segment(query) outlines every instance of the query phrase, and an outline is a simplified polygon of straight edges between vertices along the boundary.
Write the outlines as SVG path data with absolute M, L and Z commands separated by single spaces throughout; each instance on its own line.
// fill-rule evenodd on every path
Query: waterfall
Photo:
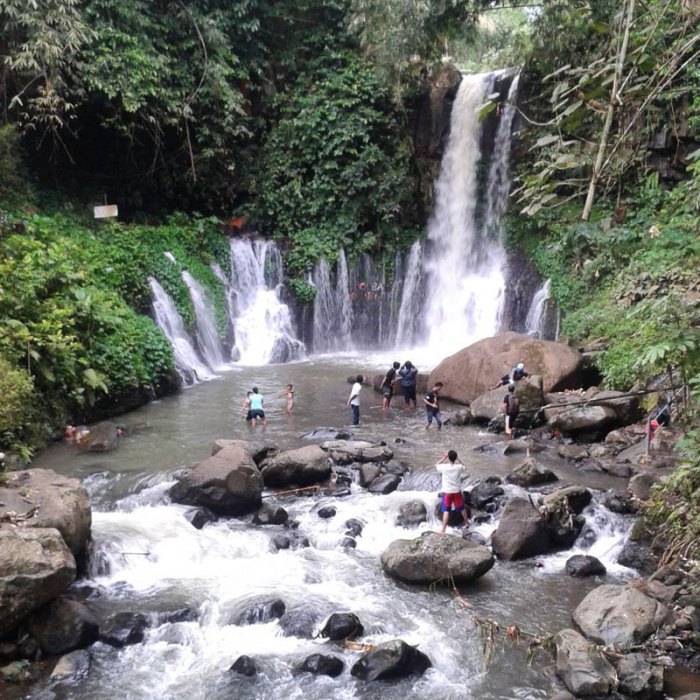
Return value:
M 213 376 L 209 369 L 202 361 L 198 355 L 171 298 L 154 278 L 148 279 L 153 295 L 153 308 L 156 322 L 168 339 L 172 347 L 176 369 L 182 378 L 183 384 L 188 385 L 192 384 L 199 380 L 208 379 Z
M 196 341 L 199 349 L 208 366 L 214 371 L 225 369 L 225 365 L 217 330 L 214 309 L 203 288 L 199 282 L 193 278 L 189 272 L 183 270 L 182 278 L 189 291 L 195 313 L 196 331 Z
M 225 291 L 225 298 L 228 322 L 226 345 L 226 349 L 231 361 L 239 361 L 239 356 L 235 344 L 235 332 L 234 328 L 235 310 L 235 293 L 232 287 L 230 277 L 225 274 L 218 263 L 215 262 L 211 264 L 211 268 L 216 277 L 221 281 Z
M 330 267 L 324 256 L 314 267 L 312 278 L 316 293 L 314 308 L 313 347 L 315 352 L 345 349 L 351 349 L 353 345 L 352 329 L 353 321 L 353 312 L 347 262 L 344 251 L 340 249 L 334 283 Z
M 269 241 L 235 238 L 230 240 L 231 268 L 231 288 L 233 292 L 235 315 L 233 323 L 235 329 L 236 345 L 234 352 L 238 353 L 242 363 L 256 365 L 293 360 L 304 355 L 304 344 L 295 338 L 289 309 L 279 298 L 282 274 L 281 257 L 274 243 Z
M 510 138 L 510 120 L 501 119 L 492 160 L 487 193 L 485 225 L 481 225 L 477 216 L 479 189 L 478 175 L 481 158 L 480 148 L 481 126 L 478 110 L 495 83 L 496 74 L 463 76 L 452 110 L 450 134 L 437 183 L 435 208 L 429 224 L 425 266 L 427 296 L 422 316 L 429 347 L 438 348 L 445 354 L 454 352 L 481 338 L 496 333 L 504 286 L 503 272 L 504 260 L 500 239 L 487 235 L 499 213 L 504 192 L 507 188 L 507 160 Z
M 401 291 L 401 300 L 396 327 L 395 343 L 398 347 L 404 345 L 405 341 L 417 339 L 421 317 L 420 305 L 422 300 L 422 268 L 423 248 L 421 242 L 417 241 L 411 247 L 406 265 L 403 271 L 403 283 Z
M 544 326 L 546 307 L 550 292 L 551 280 L 547 279 L 539 290 L 535 293 L 526 317 L 525 326 L 525 330 L 528 335 L 539 338 L 544 337 Z

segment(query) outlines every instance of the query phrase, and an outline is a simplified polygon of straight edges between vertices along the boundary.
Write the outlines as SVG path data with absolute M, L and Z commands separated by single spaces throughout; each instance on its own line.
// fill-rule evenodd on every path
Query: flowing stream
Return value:
M 464 610 L 445 587 L 407 586 L 389 579 L 382 571 L 379 556 L 394 538 L 412 538 L 439 525 L 433 510 L 440 481 L 432 465 L 447 448 L 456 448 L 466 465 L 471 479 L 509 472 L 523 457 L 472 449 L 499 439 L 470 427 L 446 427 L 441 433 L 423 430 L 423 414 L 393 409 L 385 416 L 379 409 L 380 397 L 365 387 L 362 394 L 362 423 L 354 432 L 359 439 L 385 440 L 412 470 L 398 491 L 385 496 L 371 494 L 354 484 L 350 496 L 272 497 L 266 502 L 286 508 L 311 546 L 277 552 L 270 541 L 284 527 L 252 525 L 251 516 L 214 522 L 197 531 L 185 518 L 187 507 L 171 504 L 167 493 L 177 471 L 209 456 L 214 440 L 221 437 L 266 440 L 286 449 L 310 443 L 299 436 L 320 426 L 348 426 L 347 376 L 359 371 L 372 375 L 387 364 L 372 366 L 355 354 L 332 360 L 318 358 L 279 366 L 249 366 L 147 406 L 123 418 L 134 430 L 113 454 L 83 454 L 60 444 L 39 455 L 34 464 L 81 478 L 92 496 L 94 549 L 88 579 L 77 585 L 87 603 L 101 618 L 120 611 L 146 612 L 151 622 L 144 643 L 118 650 L 98 642 L 92 647 L 90 673 L 68 686 L 41 684 L 28 698 L 112 699 L 117 688 L 120 699 L 302 698 L 470 698 L 486 700 L 549 697 L 553 681 L 545 663 L 526 664 L 526 650 L 499 645 L 486 669 L 483 664 L 483 639 L 471 613 L 531 632 L 554 632 L 570 623 L 570 610 L 602 579 L 572 580 L 562 571 L 568 552 L 516 563 L 500 562 L 476 583 L 460 590 L 472 608 Z M 362 642 L 376 643 L 396 638 L 418 645 L 434 664 L 423 676 L 389 683 L 357 681 L 348 671 L 361 654 L 312 636 L 332 612 L 356 612 L 366 629 Z M 586 514 L 595 542 L 575 549 L 594 552 L 609 567 L 605 582 L 617 582 L 630 574 L 613 561 L 629 522 L 596 506 Z M 244 392 L 255 383 L 264 395 L 270 425 L 250 432 L 239 411 Z M 297 672 L 295 668 L 312 653 L 334 654 L 345 661 L 345 671 L 336 679 Z M 394 524 L 401 504 L 416 497 L 427 504 L 430 521 L 414 530 Z M 558 460 L 553 467 L 563 482 L 584 482 L 596 488 L 620 487 L 619 481 L 601 474 L 582 474 Z M 276 599 L 284 601 L 286 616 L 256 624 L 242 624 L 241 617 L 253 606 Z M 252 679 L 227 670 L 242 653 L 254 657 L 262 671 Z M 365 524 L 354 550 L 340 547 L 349 517 Z M 288 382 L 295 385 L 296 403 L 294 416 L 284 415 L 285 399 L 277 396 Z M 327 503 L 337 506 L 336 516 L 324 521 L 316 512 Z M 496 524 L 487 522 L 477 528 L 486 537 Z M 172 614 L 187 609 L 182 619 Z

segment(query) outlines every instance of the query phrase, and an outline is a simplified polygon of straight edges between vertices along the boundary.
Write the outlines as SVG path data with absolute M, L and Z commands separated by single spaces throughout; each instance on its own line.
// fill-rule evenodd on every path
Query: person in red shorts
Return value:
M 448 450 L 434 466 L 442 475 L 441 491 L 442 495 L 442 521 L 441 534 L 445 533 L 451 508 L 461 513 L 467 527 L 469 523 L 469 518 L 465 506 L 461 488 L 461 481 L 466 474 L 464 467 L 455 450 Z

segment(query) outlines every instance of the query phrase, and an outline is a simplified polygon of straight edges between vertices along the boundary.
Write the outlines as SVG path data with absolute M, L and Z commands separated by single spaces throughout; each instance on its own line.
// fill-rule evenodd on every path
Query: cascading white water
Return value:
M 301 357 L 304 353 L 304 344 L 295 338 L 289 309 L 279 298 L 279 283 L 281 272 L 280 256 L 274 244 L 270 241 L 235 238 L 230 241 L 231 265 L 231 287 L 234 293 L 236 314 L 234 321 L 237 351 L 240 355 L 240 361 L 246 364 L 260 365 L 270 362 L 282 362 Z M 268 288 L 266 277 L 271 278 L 275 288 Z
M 417 338 L 421 319 L 420 308 L 422 297 L 421 293 L 423 248 L 420 241 L 416 241 L 411 247 L 405 268 L 401 292 L 401 298 L 396 327 L 395 342 L 396 346 L 405 346 L 407 340 L 411 341 Z
M 543 338 L 543 328 L 545 317 L 546 305 L 550 295 L 551 280 L 547 279 L 542 286 L 535 294 L 532 301 L 526 317 L 525 326 L 526 333 L 534 337 Z
M 148 279 L 153 295 L 153 306 L 156 322 L 168 339 L 172 347 L 176 368 L 186 386 L 199 380 L 208 379 L 214 376 L 198 355 L 171 298 L 154 278 Z
M 189 291 L 195 313 L 197 344 L 208 366 L 215 371 L 225 370 L 226 368 L 217 331 L 214 311 L 212 305 L 200 283 L 187 271 L 182 271 L 182 278 Z
M 504 285 L 502 269 L 503 261 L 500 240 L 489 238 L 477 220 L 478 166 L 481 158 L 480 147 L 481 126 L 478 111 L 495 80 L 496 74 L 478 74 L 463 77 L 452 110 L 450 135 L 437 184 L 435 209 L 429 225 L 428 244 L 425 267 L 427 278 L 423 320 L 429 347 L 440 348 L 442 355 L 454 352 L 481 338 L 492 335 L 496 332 Z M 493 167 L 502 167 L 497 150 L 493 155 L 499 159 Z M 496 203 L 486 206 L 495 213 L 497 209 Z M 494 183 L 508 178 L 494 176 Z M 511 137 L 508 128 L 507 141 Z
M 353 312 L 350 296 L 347 261 L 343 250 L 340 249 L 334 284 L 330 267 L 325 257 L 322 257 L 313 270 L 312 278 L 316 293 L 314 308 L 313 348 L 315 352 L 320 352 L 332 350 L 349 349 L 353 348 L 352 337 Z

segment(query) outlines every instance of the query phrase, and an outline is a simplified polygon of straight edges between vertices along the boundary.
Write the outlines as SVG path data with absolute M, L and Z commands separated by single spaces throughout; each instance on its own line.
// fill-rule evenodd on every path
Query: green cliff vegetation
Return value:
M 609 387 L 626 389 L 659 381 L 685 387 L 686 466 L 659 493 L 652 512 L 662 519 L 665 505 L 686 534 L 698 526 L 698 384 L 700 380 L 698 285 L 700 198 L 700 9 L 696 0 L 548 0 L 533 4 L 487 0 L 197 0 L 187 3 L 99 0 L 7 0 L 0 5 L 0 371 L 4 399 L 0 412 L 0 446 L 28 453 L 65 421 L 104 415 L 144 393 L 163 390 L 172 382 L 173 362 L 167 343 L 149 317 L 148 275 L 154 275 L 173 297 L 186 323 L 192 325 L 192 310 L 180 273 L 185 267 L 210 291 L 224 333 L 222 291 L 209 263 L 228 265 L 227 242 L 212 218 L 244 217 L 264 234 L 282 239 L 290 288 L 301 302 L 314 298 L 304 275 L 322 254 L 332 261 L 338 248 L 375 254 L 404 247 L 423 234 L 426 208 L 415 150 L 416 97 L 448 61 L 469 70 L 522 65 L 512 204 L 507 224 L 508 244 L 524 249 L 541 276 L 552 278 L 552 294 L 562 310 L 563 333 L 579 344 L 596 343 L 599 370 Z M 93 224 L 79 214 L 106 198 L 118 202 L 126 224 Z

